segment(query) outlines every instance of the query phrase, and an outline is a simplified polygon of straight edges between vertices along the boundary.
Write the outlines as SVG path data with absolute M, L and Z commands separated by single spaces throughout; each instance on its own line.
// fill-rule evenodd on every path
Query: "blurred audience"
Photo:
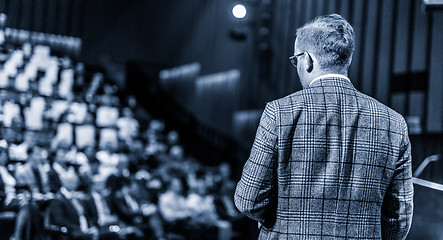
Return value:
M 226 163 L 216 166 L 209 166 L 187 154 L 180 142 L 179 132 L 167 128 L 161 119 L 138 119 L 134 110 L 138 107 L 134 96 L 126 96 L 126 103 L 118 97 L 118 88 L 101 73 L 88 74 L 83 64 L 71 62 L 70 58 L 51 56 L 49 47 L 35 46 L 31 55 L 25 54 L 21 48 L 4 53 L 8 69 L 0 68 L 0 75 L 8 77 L 0 86 L 0 213 L 13 212 L 14 232 L 10 239 L 40 239 L 46 236 L 55 239 L 241 239 L 239 226 L 245 219 L 236 210 L 232 201 L 234 184 L 230 175 L 230 166 Z M 19 85 L 14 81 L 20 73 Z M 81 80 L 83 87 L 77 83 Z

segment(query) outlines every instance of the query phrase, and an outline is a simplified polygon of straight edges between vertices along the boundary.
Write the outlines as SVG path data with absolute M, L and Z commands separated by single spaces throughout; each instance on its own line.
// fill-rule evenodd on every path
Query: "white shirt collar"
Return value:
M 327 74 L 319 76 L 314 79 L 309 83 L 309 87 L 311 87 L 313 83 L 321 79 L 326 78 L 342 78 L 348 80 L 350 82 L 351 82 L 349 78 L 347 76 L 340 74 Z
M 64 187 L 62 187 L 61 186 L 60 191 L 62 194 L 63 195 L 68 199 L 71 199 L 72 197 L 72 196 L 71 192 Z

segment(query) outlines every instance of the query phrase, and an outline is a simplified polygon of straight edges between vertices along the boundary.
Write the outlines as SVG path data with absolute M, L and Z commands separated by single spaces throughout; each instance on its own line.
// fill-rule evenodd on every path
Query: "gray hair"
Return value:
M 354 31 L 351 25 L 341 16 L 337 14 L 327 15 L 319 16 L 297 29 L 296 34 L 298 47 L 302 52 L 306 51 L 315 54 L 321 68 L 328 69 L 338 69 L 336 70 L 348 69 L 351 63 L 354 49 Z

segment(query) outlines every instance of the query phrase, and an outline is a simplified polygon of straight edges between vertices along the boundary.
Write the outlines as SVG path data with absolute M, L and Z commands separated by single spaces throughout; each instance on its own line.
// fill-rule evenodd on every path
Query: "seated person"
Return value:
M 8 127 L 12 127 L 14 118 L 19 118 L 20 116 L 20 105 L 16 103 L 12 100 L 9 100 L 5 102 L 3 106 L 3 126 Z
M 140 211 L 142 212 L 143 220 L 149 224 L 149 229 L 146 229 L 146 235 L 154 235 L 158 240 L 164 236 L 164 232 L 162 220 L 161 216 L 158 210 L 157 204 L 158 200 L 158 193 L 154 190 L 148 188 L 145 181 L 141 179 L 134 179 L 132 178 L 129 186 L 127 191 L 129 196 L 132 196 L 139 206 Z
M 16 196 L 15 192 L 16 180 L 9 172 L 7 168 L 7 164 L 9 160 L 6 141 L 2 140 L 0 144 L 0 211 L 10 210 L 12 203 Z
M 192 230 L 189 224 L 192 212 L 190 210 L 187 205 L 186 199 L 187 193 L 187 185 L 186 181 L 183 177 L 175 175 L 170 180 L 168 183 L 167 190 L 163 193 L 159 195 L 158 204 L 160 213 L 165 222 L 165 230 L 169 233 L 180 234 L 178 235 L 187 236 Z
M 56 129 L 56 134 L 52 140 L 52 143 L 50 143 L 54 146 L 61 144 L 59 143 L 70 145 L 73 143 L 73 131 L 74 127 L 72 123 L 65 121 L 66 122 L 59 123 L 57 124 Z
M 228 163 L 221 163 L 218 168 L 218 177 L 216 183 L 216 188 L 217 190 L 214 195 L 214 199 L 218 214 L 221 218 L 226 220 L 233 221 L 244 217 L 236 208 L 233 201 L 233 197 L 235 189 L 235 182 L 231 178 L 231 171 L 230 167 Z
M 51 201 L 47 209 L 48 213 L 48 220 L 50 224 L 59 227 L 61 231 L 65 232 L 67 239 L 97 239 L 99 234 L 98 230 L 93 224 L 89 223 L 87 219 L 84 205 L 81 203 L 80 198 L 76 191 L 79 184 L 79 179 L 72 175 L 70 176 L 61 176 L 61 180 L 62 186 L 57 193 L 55 198 Z
M 96 158 L 100 163 L 98 171 L 96 178 L 102 180 L 102 181 L 106 180 L 110 176 L 114 174 L 118 174 L 118 170 L 117 167 L 119 164 L 119 156 L 115 151 L 113 144 L 109 143 L 107 143 L 104 149 L 99 150 L 96 154 Z
M 77 177 L 78 174 L 76 170 L 76 166 L 77 166 L 74 161 L 74 157 L 73 150 L 69 149 L 73 146 L 65 142 L 61 142 L 57 147 L 55 151 L 54 161 L 52 164 L 53 168 L 60 178 L 63 176 L 73 176 Z
M 49 164 L 48 159 L 48 154 L 46 149 L 40 146 L 36 145 L 28 149 L 28 158 L 27 162 L 23 165 L 17 167 L 15 174 L 17 184 L 22 185 L 28 185 L 31 189 L 34 194 L 34 199 L 41 199 L 52 198 L 52 193 L 58 190 L 56 189 L 51 189 L 52 183 L 59 180 L 57 175 L 54 170 Z
M 46 102 L 45 102 L 44 98 L 40 97 L 33 97 L 30 102 L 30 106 L 24 109 L 24 116 L 25 124 L 27 129 L 37 130 L 41 130 L 43 127 L 43 114 L 45 107 Z
M 122 111 L 122 116 L 117 120 L 116 124 L 119 130 L 118 133 L 118 137 L 128 143 L 132 143 L 133 139 L 138 135 L 139 129 L 139 123 L 137 119 L 135 118 L 131 109 L 127 107 L 124 107 Z
M 192 218 L 199 222 L 206 224 L 212 224 L 217 221 L 218 217 L 216 213 L 214 202 L 214 197 L 207 193 L 207 189 L 204 182 L 198 181 L 190 191 L 189 195 L 187 196 L 186 201 L 188 207 L 192 213 Z
M 190 192 L 186 199 L 186 203 L 191 213 L 191 217 L 190 222 L 193 228 L 198 229 L 199 233 L 200 231 L 199 239 L 230 239 L 231 233 L 231 226 L 229 222 L 224 220 L 220 219 L 216 211 L 216 207 L 214 201 L 214 196 L 208 193 L 208 187 L 204 179 L 198 178 L 197 180 L 191 188 L 189 192 Z
M 91 146 L 95 146 L 95 141 L 96 129 L 94 125 L 90 124 L 84 124 L 80 125 L 76 125 L 75 128 L 75 142 L 78 148 L 85 148 Z
M 125 177 L 113 175 L 109 177 L 107 184 L 108 186 L 113 185 L 109 198 L 109 204 L 112 213 L 116 214 L 126 225 L 134 226 L 136 236 L 132 236 L 136 238 L 145 237 L 142 239 L 148 239 L 155 236 L 159 238 L 163 234 L 161 222 L 158 214 L 156 214 L 156 208 L 152 209 L 153 205 L 147 205 L 146 202 L 140 202 L 138 198 L 134 196 L 134 191 L 131 191 L 131 180 Z M 141 192 L 137 192 L 138 195 Z
M 10 161 L 11 160 L 18 162 L 25 162 L 27 159 L 28 144 L 24 141 L 23 130 L 20 128 L 8 128 L 7 135 L 9 136 L 6 136 L 10 144 L 8 145 Z
M 17 198 L 19 201 L 20 209 L 17 214 L 15 224 L 14 233 L 9 240 L 40 240 L 44 239 L 42 224 L 42 215 L 39 206 L 32 198 L 31 188 L 27 185 L 22 185 L 17 187 Z
M 100 127 L 114 127 L 119 117 L 119 112 L 118 108 L 110 106 L 106 106 L 102 105 L 103 106 L 98 107 L 96 113 L 96 125 Z
M 100 239 L 126 239 L 126 236 L 133 232 L 132 229 L 125 226 L 121 222 L 116 215 L 111 214 L 111 212 L 104 196 L 103 197 L 104 192 L 99 188 L 102 186 L 91 181 L 89 186 L 90 187 L 84 190 L 88 191 L 84 198 L 82 202 L 85 208 L 85 215 L 88 220 L 88 222 L 91 226 L 95 226 L 98 230 Z

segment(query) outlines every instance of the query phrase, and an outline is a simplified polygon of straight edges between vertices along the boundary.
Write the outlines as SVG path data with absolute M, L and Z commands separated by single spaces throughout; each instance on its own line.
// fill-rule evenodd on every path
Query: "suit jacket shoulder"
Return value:
M 272 101 L 268 103 L 274 111 L 273 112 L 277 124 L 294 124 L 294 117 L 296 120 L 303 111 L 311 113 L 317 112 L 323 114 L 329 106 L 349 107 L 355 110 L 353 113 L 366 115 L 379 116 L 384 117 L 387 121 L 384 122 L 390 124 L 389 128 L 397 133 L 403 134 L 407 133 L 407 125 L 403 116 L 394 110 L 374 98 L 362 93 L 349 84 L 349 85 L 332 86 L 326 85 L 309 88 L 298 91 L 281 98 Z M 347 99 L 351 99 L 351 102 L 343 102 L 337 101 L 340 97 L 340 100 Z M 337 98 L 331 97 L 335 95 Z

